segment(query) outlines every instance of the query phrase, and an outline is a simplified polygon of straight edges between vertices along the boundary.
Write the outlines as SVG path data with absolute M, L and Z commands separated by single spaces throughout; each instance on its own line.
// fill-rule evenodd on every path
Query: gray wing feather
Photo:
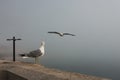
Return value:
M 41 51 L 39 49 L 37 50 L 32 51 L 28 54 L 26 55 L 29 57 L 38 57 L 42 55 Z
M 59 34 L 61 33 L 54 31 L 49 32 L 47 33 L 52 33 Z
M 75 36 L 74 34 L 66 33 L 64 33 L 64 35 L 68 35 Z

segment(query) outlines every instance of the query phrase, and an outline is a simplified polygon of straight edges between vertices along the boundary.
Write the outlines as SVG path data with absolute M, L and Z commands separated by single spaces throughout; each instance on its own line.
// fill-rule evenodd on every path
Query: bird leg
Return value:
M 37 57 L 35 57 L 35 64 L 39 63 L 39 58 Z

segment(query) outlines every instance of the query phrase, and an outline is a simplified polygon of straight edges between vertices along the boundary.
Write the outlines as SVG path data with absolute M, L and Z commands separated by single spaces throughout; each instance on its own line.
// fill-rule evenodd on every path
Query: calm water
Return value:
M 52 67 L 53 68 L 54 67 L 55 68 L 64 70 L 69 71 L 81 73 L 91 75 L 102 77 L 110 78 L 114 80 L 120 80 L 119 73 L 120 75 L 120 69 L 119 71 L 120 66 L 115 63 L 109 64 L 95 63 L 90 63 L 92 64 L 88 63 L 85 63 L 85 65 L 83 61 L 83 63 L 76 63 L 78 62 L 74 63 L 69 64 L 71 63 L 68 64 L 67 62 L 66 64 L 61 62 L 62 63 L 58 62 L 60 63 L 41 63 L 48 67 Z

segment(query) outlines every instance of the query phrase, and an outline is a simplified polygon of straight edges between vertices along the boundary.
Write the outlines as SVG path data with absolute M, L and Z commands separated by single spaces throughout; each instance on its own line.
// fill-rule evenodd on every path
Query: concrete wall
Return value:
M 2 70 L 0 72 L 0 80 L 8 80 L 7 72 Z
M 15 74 L 8 71 L 1 70 L 0 73 L 0 80 L 28 80 L 20 76 Z

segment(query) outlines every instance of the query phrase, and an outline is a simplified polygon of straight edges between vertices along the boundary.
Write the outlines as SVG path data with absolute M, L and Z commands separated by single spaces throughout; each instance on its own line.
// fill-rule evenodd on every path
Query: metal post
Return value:
M 19 38 L 20 39 L 15 39 L 15 36 L 13 36 L 13 39 L 7 39 L 7 41 L 9 41 L 13 40 L 13 60 L 15 63 L 15 41 L 18 40 L 22 40 Z
M 15 37 L 13 37 L 13 61 L 15 61 Z

